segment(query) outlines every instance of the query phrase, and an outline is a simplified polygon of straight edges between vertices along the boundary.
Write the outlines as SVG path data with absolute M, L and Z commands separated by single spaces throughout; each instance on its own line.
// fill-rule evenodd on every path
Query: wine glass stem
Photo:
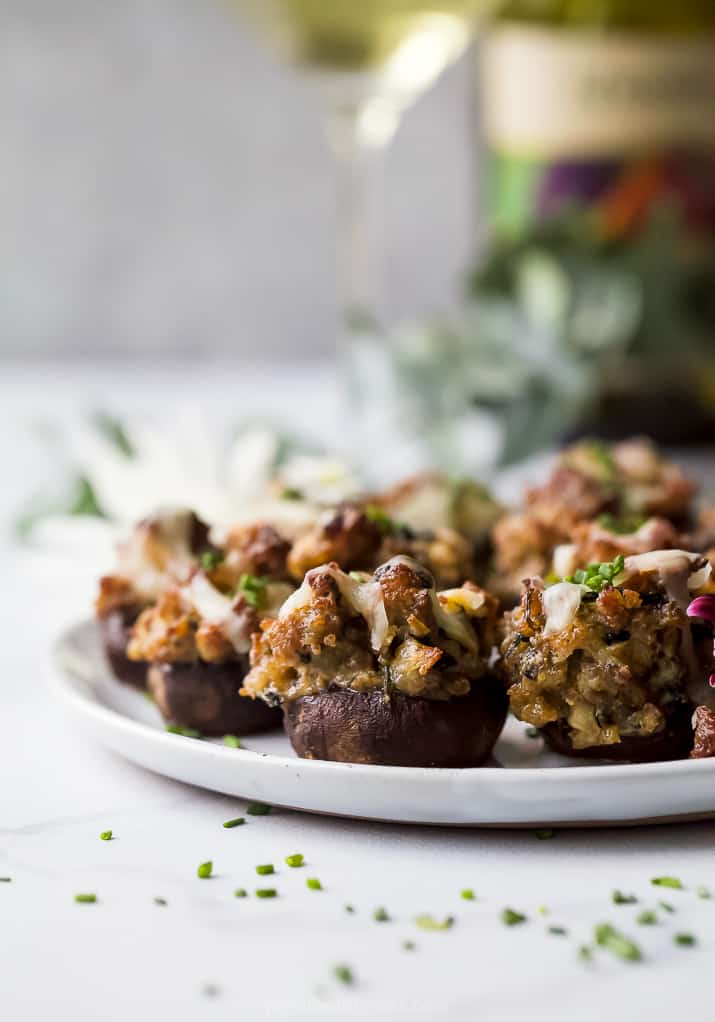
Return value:
M 384 220 L 383 187 L 384 155 L 387 139 L 374 140 L 366 136 L 364 124 L 365 108 L 360 104 L 338 106 L 328 114 L 327 134 L 335 158 L 336 170 L 336 195 L 338 295 L 342 344 L 349 347 L 353 333 L 375 328 L 384 318 L 383 274 L 384 270 Z

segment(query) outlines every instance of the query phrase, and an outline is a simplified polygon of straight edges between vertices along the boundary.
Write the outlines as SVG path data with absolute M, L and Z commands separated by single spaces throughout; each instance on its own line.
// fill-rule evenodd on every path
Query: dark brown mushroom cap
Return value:
M 245 659 L 217 664 L 210 664 L 199 661 L 191 663 L 154 663 L 148 669 L 148 686 L 157 706 L 165 719 L 182 727 L 195 729 L 208 736 L 257 733 L 281 725 L 281 711 L 259 700 L 252 700 L 238 695 L 247 667 Z
M 651 735 L 641 736 L 625 736 L 616 744 L 592 746 L 575 750 L 572 745 L 569 724 L 562 720 L 547 724 L 541 730 L 544 740 L 552 750 L 564 756 L 575 758 L 609 760 L 621 762 L 641 763 L 682 759 L 688 757 L 693 746 L 692 706 L 683 703 L 668 718 L 664 729 Z
M 103 617 L 97 618 L 105 652 L 112 671 L 117 679 L 141 690 L 147 689 L 147 662 L 129 660 L 126 654 L 127 646 L 129 642 L 135 614 L 129 614 L 116 610 Z
M 295 752 L 302 758 L 366 764 L 418 767 L 462 768 L 479 766 L 489 757 L 502 729 L 506 716 L 508 701 L 501 681 L 491 675 L 478 680 L 466 696 L 443 701 L 412 697 L 394 691 L 387 701 L 382 690 L 358 692 L 351 689 L 333 689 L 301 698 L 285 704 L 285 727 Z

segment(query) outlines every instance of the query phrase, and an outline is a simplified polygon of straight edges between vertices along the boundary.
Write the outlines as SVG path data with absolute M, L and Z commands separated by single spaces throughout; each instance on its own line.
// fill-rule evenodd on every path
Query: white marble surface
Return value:
M 5 628 L 0 655 L 0 875 L 13 878 L 0 886 L 0 1015 L 9 1022 L 54 1018 L 84 1021 L 136 1018 L 299 1019 L 327 1018 L 549 1020 L 670 1020 L 677 1015 L 711 1016 L 712 982 L 709 966 L 715 946 L 715 901 L 697 898 L 695 886 L 715 883 L 715 823 L 616 831 L 565 831 L 547 842 L 529 833 L 424 829 L 332 820 L 282 812 L 225 831 L 221 821 L 243 813 L 243 803 L 170 782 L 132 767 L 71 731 L 45 689 L 49 641 L 64 623 L 86 612 L 90 577 L 77 565 L 74 585 L 59 586 L 56 566 L 41 573 L 4 537 L 0 616 Z M 6 481 L 0 496 L 0 518 L 7 517 L 15 497 L 39 482 L 21 426 L 40 412 L 51 417 L 108 394 L 132 404 L 147 400 L 155 382 L 150 373 L 0 369 L 0 452 Z M 630 965 L 599 951 L 590 965 L 578 961 L 577 950 L 601 921 L 610 921 L 639 940 L 646 960 Z M 230 374 L 180 373 L 186 391 L 211 383 L 214 403 L 224 404 L 239 390 Z M 256 863 L 275 862 L 277 900 L 256 900 Z M 457 917 L 450 932 L 424 933 L 414 926 L 414 916 L 424 911 Z M 664 898 L 677 908 L 651 928 L 635 925 L 636 913 Z M 681 876 L 686 891 L 662 891 L 649 885 L 652 875 Z M 498 918 L 505 905 L 527 913 L 528 923 L 508 929 Z M 331 977 L 332 966 L 345 962 L 355 971 L 354 987 L 342 987 Z M 614 906 L 609 897 L 613 887 L 639 895 L 639 906 Z M 675 947 L 675 931 L 691 931 L 699 937 L 696 949 Z M 305 854 L 307 867 L 293 871 L 279 864 L 293 851 Z M 97 905 L 77 905 L 72 898 L 80 891 L 97 892 Z M 197 880 L 196 865 L 211 858 L 215 877 Z M 240 393 L 257 392 L 260 380 L 244 372 Z M 386 906 L 392 921 L 379 924 L 371 918 L 376 906 Z M 320 877 L 324 891 L 306 890 L 306 876 Z M 568 927 L 568 937 L 546 933 L 549 924 Z M 463 887 L 475 888 L 476 902 L 459 899 Z M 290 391 L 302 393 L 301 377 L 292 375 Z M 245 900 L 232 897 L 238 885 L 252 892 Z M 110 827 L 117 838 L 100 842 L 99 833 Z M 404 939 L 416 941 L 413 953 L 401 948 Z M 154 896 L 166 897 L 167 907 L 155 906 Z

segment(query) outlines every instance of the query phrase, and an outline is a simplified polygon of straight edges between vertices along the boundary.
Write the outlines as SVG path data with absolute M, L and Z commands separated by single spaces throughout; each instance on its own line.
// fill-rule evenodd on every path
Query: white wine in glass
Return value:
M 351 388 L 359 390 L 359 377 L 364 375 L 355 361 L 362 342 L 375 337 L 384 313 L 381 286 L 381 154 L 394 134 L 403 112 L 420 93 L 429 88 L 442 71 L 462 54 L 470 39 L 473 15 L 485 7 L 485 0 L 238 0 L 230 0 L 250 15 L 282 55 L 310 74 L 317 84 L 323 104 L 328 138 L 337 162 L 338 262 L 339 300 L 343 322 L 340 332 L 341 350 Z

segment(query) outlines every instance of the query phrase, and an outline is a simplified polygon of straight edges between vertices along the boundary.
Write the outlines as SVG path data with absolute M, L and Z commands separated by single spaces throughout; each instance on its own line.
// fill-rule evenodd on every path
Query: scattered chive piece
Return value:
M 185 737 L 196 739 L 200 739 L 204 736 L 197 730 L 192 728 L 186 728 L 175 725 L 168 725 L 165 732 Z
M 223 735 L 223 744 L 228 747 L 238 749 L 242 748 L 241 742 L 240 738 L 234 735 L 230 734 Z
M 624 555 L 618 555 L 613 561 L 600 563 L 592 562 L 584 569 L 577 569 L 572 576 L 568 576 L 565 580 L 586 586 L 596 592 L 601 592 L 603 588 L 614 583 L 615 578 L 624 570 Z
M 285 859 L 285 863 L 292 868 L 297 868 L 303 866 L 304 862 L 304 856 L 298 852 L 294 854 L 288 855 Z
M 389 915 L 384 907 L 379 907 L 373 911 L 373 919 L 378 922 L 390 921 Z
M 543 829 L 539 829 L 534 832 L 535 837 L 540 840 L 546 840 L 554 838 L 556 833 L 554 829 L 545 828 Z
M 464 900 L 475 900 L 475 895 L 473 889 L 463 889 L 461 892 L 461 898 Z
M 626 961 L 639 961 L 642 956 L 638 945 L 609 924 L 600 924 L 595 927 L 594 936 L 597 944 L 609 950 L 614 954 Z
M 505 908 L 501 914 L 501 921 L 505 924 L 511 926 L 520 924 L 526 921 L 527 917 L 523 914 L 516 911 L 510 908 Z
M 255 893 L 258 898 L 273 898 L 277 896 L 277 890 L 274 888 L 261 888 L 257 889 Z
M 670 888 L 673 889 L 682 889 L 683 887 L 682 883 L 679 878 L 668 876 L 662 876 L 660 877 L 656 877 L 651 880 L 652 885 Z
M 158 906 L 166 906 L 168 903 L 166 899 L 162 897 L 158 896 L 153 898 L 154 904 Z
M 614 890 L 612 894 L 612 900 L 614 904 L 623 905 L 628 905 L 637 903 L 638 900 L 636 896 L 632 894 L 625 894 L 619 890 Z
M 564 927 L 560 926 L 548 926 L 548 932 L 553 935 L 563 936 L 567 935 L 567 931 Z
M 85 904 L 92 904 L 96 903 L 97 899 L 96 894 L 90 893 L 80 893 L 75 895 L 74 899 L 76 903 Z
M 243 817 L 239 817 L 224 822 L 222 826 L 227 829 L 231 829 L 244 824 L 246 819 Z
M 108 841 L 112 839 L 113 833 L 111 829 L 100 833 L 100 839 L 104 841 Z
M 247 892 L 245 888 L 237 888 L 234 892 L 234 896 L 238 898 L 242 898 L 247 897 Z
M 586 945 L 582 945 L 579 949 L 578 956 L 580 960 L 585 961 L 590 961 L 592 957 L 592 952 L 590 948 Z
M 344 907 L 345 911 L 350 914 L 354 914 L 356 910 L 355 910 L 354 906 L 350 904 L 346 904 Z
M 270 875 L 275 872 L 273 864 L 264 864 L 255 866 L 255 870 L 258 875 Z
M 655 912 L 651 910 L 643 910 L 636 918 L 636 922 L 641 925 L 655 925 L 657 922 L 657 916 Z
M 677 933 L 674 937 L 674 943 L 679 946 L 694 946 L 696 943 L 696 939 L 694 935 L 690 933 Z
M 454 917 L 448 916 L 442 921 L 436 920 L 431 914 L 423 914 L 415 918 L 416 925 L 421 929 L 428 931 L 442 931 L 450 929 L 454 923 Z
M 0 882 L 4 883 L 8 883 L 12 882 L 12 878 L 8 876 L 4 876 L 0 877 Z
M 536 739 L 540 737 L 540 731 L 536 727 L 530 726 L 525 729 L 526 738 L 527 737 L 531 739 Z
M 293 487 L 285 487 L 280 494 L 280 500 L 299 501 L 303 500 L 303 494 L 301 490 Z
M 212 997 L 217 997 L 220 993 L 220 988 L 215 984 L 209 983 L 204 986 L 202 991 L 205 996 Z
M 659 907 L 667 912 L 671 913 L 675 913 L 675 907 L 670 903 L 663 901 L 658 902 Z
M 353 973 L 347 965 L 336 965 L 333 971 L 336 979 L 340 982 L 346 985 L 351 985 L 354 981 Z
M 213 866 L 212 861 L 208 861 L 199 865 L 197 869 L 197 876 L 200 878 L 207 878 L 211 877 L 212 873 Z
M 306 878 L 306 884 L 307 888 L 311 890 L 322 890 L 322 884 L 318 878 Z
M 549 914 L 549 910 L 547 906 L 543 905 L 542 905 L 538 907 L 537 911 L 540 915 L 544 915 L 544 916 Z
M 402 944 L 402 948 L 407 951 L 411 951 L 415 950 L 416 946 L 414 942 L 410 940 L 405 940 Z
M 388 535 L 396 531 L 397 526 L 384 509 L 374 504 L 368 504 L 364 510 L 365 515 L 369 521 L 376 525 L 381 534 Z
M 710 890 L 706 886 L 702 885 L 696 888 L 696 893 L 699 898 L 704 899 L 710 899 L 712 896 Z
M 270 815 L 272 807 L 266 804 L 257 802 L 251 802 L 246 809 L 246 814 L 254 816 L 259 816 Z

